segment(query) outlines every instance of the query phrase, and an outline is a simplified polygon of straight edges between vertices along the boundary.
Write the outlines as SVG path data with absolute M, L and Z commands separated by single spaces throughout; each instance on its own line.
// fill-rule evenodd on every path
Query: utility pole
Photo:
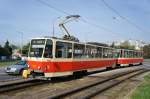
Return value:
M 23 32 L 21 32 L 21 57 L 23 53 L 23 51 L 22 53 L 23 47 Z
M 52 37 L 55 37 L 55 25 L 56 21 L 61 17 L 57 17 L 57 18 L 53 20 L 53 26 Z
M 53 26 L 52 37 L 55 37 L 55 30 L 54 23 L 53 21 Z
M 23 51 L 23 32 L 17 31 L 20 35 L 21 44 L 20 42 L 21 46 L 21 57 L 23 53 L 22 49 Z

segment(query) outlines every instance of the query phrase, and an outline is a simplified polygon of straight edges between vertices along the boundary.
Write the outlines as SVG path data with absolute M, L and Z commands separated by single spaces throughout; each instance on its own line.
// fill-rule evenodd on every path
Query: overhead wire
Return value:
M 120 18 L 124 20 L 131 25 L 134 26 L 134 27 L 142 32 L 147 32 L 147 31 L 143 29 L 143 28 L 129 20 L 129 19 L 119 13 L 118 11 L 108 4 L 109 3 L 104 0 L 101 0 L 104 5 L 110 10 L 120 17 Z M 98 2 L 99 2 L 99 1 L 98 0 Z
M 92 26 L 93 27 L 101 29 L 103 29 L 103 30 L 108 32 L 116 36 L 119 36 L 115 34 L 117 33 L 115 32 L 113 32 L 113 31 L 109 29 L 94 23 L 92 23 L 88 21 L 82 17 L 80 20 L 81 21 L 87 24 Z M 71 15 L 71 14 L 65 11 L 55 7 L 48 3 L 43 0 L 35 0 L 42 4 L 50 8 L 55 10 L 56 11 L 66 15 Z
M 35 0 L 42 4 L 50 8 L 55 10 L 56 11 L 66 15 L 70 15 L 71 14 L 67 12 L 57 8 L 42 0 Z
M 102 26 L 98 25 L 94 23 L 89 22 L 86 20 L 82 18 L 80 20 L 85 23 L 93 26 L 97 28 L 100 28 L 111 33 L 115 33 L 109 29 Z

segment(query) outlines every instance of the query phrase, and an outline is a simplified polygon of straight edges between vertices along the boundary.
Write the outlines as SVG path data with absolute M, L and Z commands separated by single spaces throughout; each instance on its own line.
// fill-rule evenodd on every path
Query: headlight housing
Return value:
M 11 68 L 12 71 L 16 71 L 18 69 L 15 68 Z

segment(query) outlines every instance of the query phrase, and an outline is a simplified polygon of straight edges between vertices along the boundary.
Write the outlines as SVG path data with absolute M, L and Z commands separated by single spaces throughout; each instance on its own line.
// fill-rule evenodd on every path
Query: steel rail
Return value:
M 87 94 L 83 94 L 82 96 L 76 96 L 80 99 L 90 99 L 90 98 L 95 96 L 102 92 L 111 88 L 121 83 L 126 80 L 141 74 L 149 70 L 141 70 L 139 71 L 138 71 L 131 73 L 127 75 L 124 75 L 124 77 L 119 79 L 116 79 L 118 78 L 109 81 L 101 85 L 99 86 L 101 87 L 97 87 L 96 90 L 94 90 Z
M 5 93 L 3 92 L 8 92 L 18 90 L 20 89 L 29 87 L 41 84 L 47 83 L 48 81 L 37 79 L 31 79 L 27 80 L 21 80 L 13 82 L 9 82 L 5 84 L 1 84 L 0 87 L 0 94 Z
M 79 92 L 83 90 L 85 90 L 91 87 L 101 84 L 105 83 L 112 80 L 123 76 L 126 75 L 130 74 L 135 72 L 142 71 L 144 70 L 145 73 L 145 71 L 146 70 L 142 68 L 138 69 L 140 68 L 133 70 L 124 72 L 117 74 L 114 75 L 109 77 L 98 80 L 84 84 L 84 85 L 79 86 L 66 90 L 60 92 L 52 95 L 49 97 L 47 98 L 50 99 L 57 99 L 65 97 Z M 106 87 L 105 89 L 107 89 Z M 84 98 L 83 96 L 82 98 Z

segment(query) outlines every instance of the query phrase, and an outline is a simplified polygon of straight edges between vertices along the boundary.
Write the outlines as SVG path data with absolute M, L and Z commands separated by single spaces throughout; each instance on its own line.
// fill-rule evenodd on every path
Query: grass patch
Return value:
M 6 61 L 0 62 L 0 67 L 7 66 L 14 64 L 19 61 L 17 60 L 15 61 Z
M 150 73 L 144 77 L 144 82 L 139 86 L 137 88 L 133 94 L 132 93 L 131 99 L 150 99 Z

